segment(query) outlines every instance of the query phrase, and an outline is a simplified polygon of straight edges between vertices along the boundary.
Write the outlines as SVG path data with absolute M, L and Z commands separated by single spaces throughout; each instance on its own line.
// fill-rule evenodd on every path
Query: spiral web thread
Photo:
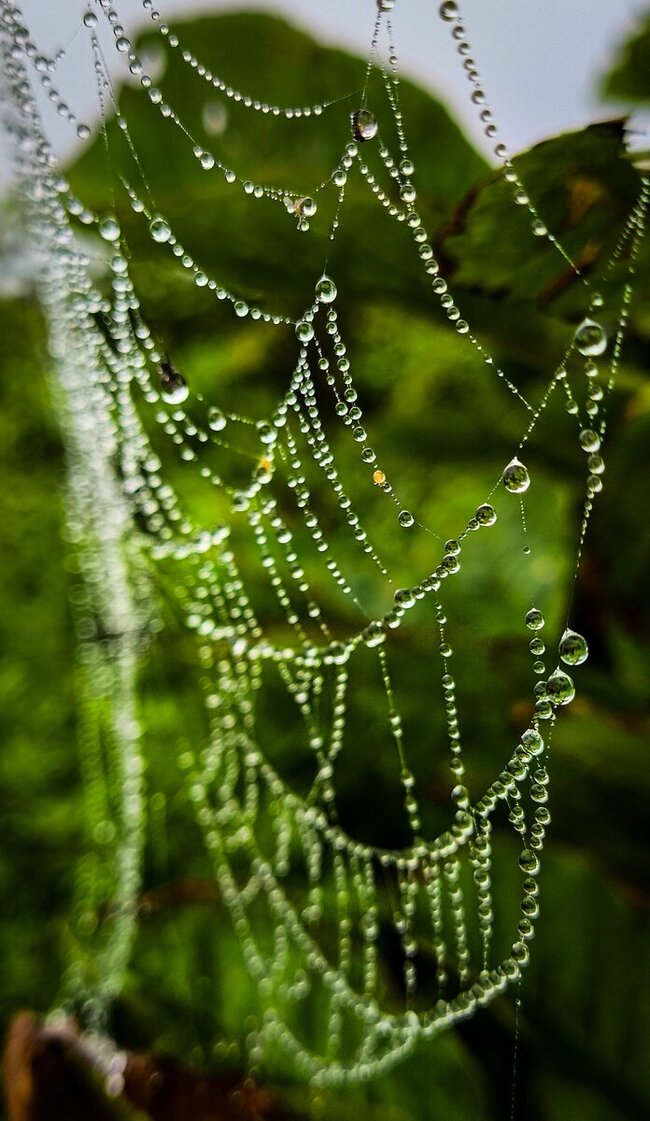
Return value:
M 186 632 L 194 636 L 208 735 L 180 758 L 199 827 L 248 969 L 259 990 L 260 1020 L 251 1048 L 257 1064 L 268 1044 L 282 1048 L 302 1075 L 322 1083 L 369 1077 L 494 997 L 522 975 L 539 910 L 537 879 L 548 822 L 548 743 L 559 707 L 573 699 L 574 685 L 566 670 L 588 656 L 584 638 L 567 628 L 559 644 L 557 668 L 542 664 L 544 616 L 533 603 L 521 626 L 536 662 L 531 717 L 494 780 L 473 802 L 468 794 L 446 611 L 447 587 L 460 579 L 462 557 L 497 521 L 493 500 L 517 503 L 529 487 L 525 448 L 553 393 L 565 393 L 586 458 L 586 487 L 577 563 L 602 474 L 607 398 L 615 384 L 649 198 L 646 179 L 606 271 L 624 261 L 628 273 L 616 307 L 608 307 L 544 224 L 498 134 L 456 4 L 443 3 L 440 13 L 455 41 L 479 116 L 518 206 L 528 209 L 532 235 L 548 239 L 587 290 L 588 311 L 536 401 L 528 400 L 478 339 L 443 280 L 426 231 L 416 211 L 415 169 L 409 149 L 390 23 L 391 0 L 380 0 L 362 93 L 351 117 L 345 99 L 287 108 L 255 100 L 203 66 L 166 25 L 149 0 L 143 6 L 172 51 L 219 94 L 272 121 L 341 114 L 341 159 L 313 193 L 255 183 L 202 147 L 156 86 L 122 27 L 118 4 L 102 1 L 83 16 L 85 44 L 92 54 L 103 123 L 114 113 L 130 149 L 132 174 L 116 184 L 160 250 L 239 316 L 295 333 L 296 362 L 272 416 L 253 420 L 207 404 L 163 351 L 142 316 L 128 247 L 114 210 L 96 215 L 72 194 L 47 140 L 34 91 L 39 85 L 82 140 L 90 134 L 56 88 L 56 59 L 42 57 L 15 3 L 0 0 L 4 114 L 31 237 L 40 255 L 40 295 L 46 312 L 69 469 L 69 536 L 82 578 L 74 596 L 84 694 L 81 743 L 90 832 L 102 854 L 81 863 L 81 927 L 87 926 L 89 957 L 70 971 L 68 997 L 85 1001 L 97 1026 L 120 987 L 134 941 L 144 842 L 144 783 L 137 677 L 159 619 L 150 574 L 180 612 Z M 105 65 L 96 27 L 103 20 L 153 106 L 183 134 L 205 173 L 219 176 L 231 190 L 278 202 L 306 235 L 321 196 L 334 199 L 330 241 L 334 244 L 351 176 L 363 180 L 389 217 L 404 228 L 404 252 L 415 253 L 450 324 L 516 404 L 522 432 L 515 456 L 453 539 L 444 540 L 404 505 L 364 427 L 363 406 L 339 324 L 335 278 L 324 273 L 296 319 L 248 304 L 199 267 L 158 208 Z M 344 765 L 351 668 L 360 657 L 375 660 L 411 841 L 398 851 L 359 842 L 339 822 L 334 771 Z M 395 634 L 425 601 L 433 607 L 453 789 L 449 828 L 426 836 L 392 669 Z M 337 468 L 329 434 L 332 423 L 349 436 L 380 500 L 395 504 L 396 533 L 426 532 L 432 561 L 411 588 L 395 588 L 381 547 L 364 528 Z M 311 788 L 300 793 L 281 775 L 259 733 L 255 715 L 271 672 L 300 720 L 302 746 L 314 765 Z M 506 947 L 494 949 L 492 831 L 499 811 L 517 840 L 520 912 Z M 167 480 L 151 437 L 152 424 L 165 446 L 219 496 L 228 515 L 218 527 L 198 524 Z M 341 512 L 360 563 L 371 565 L 386 591 L 386 610 L 379 615 L 366 611 L 354 568 L 338 559 L 322 525 L 324 508 Z M 359 625 L 344 638 L 336 638 L 295 546 L 296 525 L 336 594 L 354 603 Z M 214 447 L 238 454 L 230 430 L 247 432 L 257 449 L 254 468 L 244 485 L 233 485 L 214 471 L 207 451 Z M 403 998 L 385 1007 L 379 943 L 388 929 L 398 950 Z M 390 149 L 365 101 L 368 79 L 376 70 L 381 75 L 396 142 Z M 78 233 L 85 228 L 110 247 L 110 285 L 101 291 Z M 268 624 L 254 606 L 253 580 L 271 590 L 284 629 Z M 301 1029 L 315 996 L 329 1011 L 320 1043 Z M 240 551 L 257 547 L 257 572 L 244 574 Z M 423 955 L 434 964 L 434 981 L 418 982 Z M 605 314 L 617 324 L 609 339 L 598 321 Z M 379 174 L 365 160 L 371 146 L 378 153 Z M 302 898 L 289 886 L 294 872 L 303 882 Z M 586 373 L 588 393 L 582 401 L 579 380 Z

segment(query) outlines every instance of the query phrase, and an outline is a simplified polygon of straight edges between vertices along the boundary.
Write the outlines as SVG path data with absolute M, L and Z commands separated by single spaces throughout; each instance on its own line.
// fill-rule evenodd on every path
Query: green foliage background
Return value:
M 647 1053 L 650 1036 L 647 847 L 650 616 L 647 608 L 650 248 L 645 243 L 618 389 L 613 397 L 604 493 L 598 499 L 573 607 L 573 622 L 588 637 L 593 656 L 579 674 L 579 698 L 563 716 L 553 741 L 552 823 L 542 881 L 542 915 L 524 983 L 518 1085 L 519 1115 L 530 1121 L 637 1121 L 650 1107 Z M 0 986 L 3 1019 L 24 1004 L 45 1012 L 54 1001 L 72 941 L 69 917 L 75 865 L 85 842 L 75 739 L 74 648 L 67 596 L 66 554 L 61 542 L 63 455 L 44 377 L 47 341 L 32 293 L 0 303 L 0 443 L 3 463 L 1 629 L 6 655 L 0 671 L 2 857 L 1 862 Z M 351 178 L 342 231 L 328 269 L 336 279 L 355 373 L 372 431 L 382 434 L 383 460 L 426 522 L 454 532 L 507 462 L 522 432 L 523 415 L 516 403 L 439 317 L 402 229 L 391 224 L 358 178 Z M 584 295 L 548 244 L 531 238 L 527 220 L 439 104 L 404 82 L 403 108 L 418 172 L 419 206 L 462 310 L 521 390 L 535 401 L 584 309 Z M 200 170 L 180 133 L 161 122 L 142 94 L 128 88 L 121 101 L 160 210 L 171 217 L 199 264 L 245 298 L 297 314 L 321 267 L 329 221 L 325 202 L 306 238 L 276 204 L 251 202 Z M 144 920 L 113 1029 L 122 1043 L 165 1049 L 197 1065 L 237 1065 L 254 997 L 241 969 L 228 920 L 213 901 L 173 908 Z M 499 508 L 498 534 L 468 547 L 462 596 L 450 594 L 458 627 L 458 678 L 469 743 L 481 742 L 471 772 L 478 792 L 521 725 L 531 691 L 522 670 L 521 616 L 529 592 L 522 577 L 519 513 Z M 210 400 L 255 416 L 266 416 L 285 383 L 296 345 L 290 337 L 233 316 L 197 289 L 143 233 L 141 221 L 124 205 L 120 221 L 134 252 L 136 283 L 148 318 L 188 380 Z M 401 1068 L 365 1087 L 326 1097 L 325 1116 L 383 1121 L 488 1121 L 509 1116 L 513 1030 L 512 1000 L 504 997 L 458 1030 L 444 1034 Z M 623 155 L 619 122 L 551 140 L 521 157 L 519 166 L 540 211 L 571 254 L 595 274 L 609 255 L 638 190 L 638 176 Z M 190 647 L 175 633 L 151 659 L 143 702 L 150 749 L 146 890 L 190 875 L 203 883 L 211 878 L 179 778 L 179 705 L 191 717 L 193 661 Z M 184 26 L 182 40 L 234 84 L 282 103 L 302 104 L 358 88 L 362 63 L 340 52 L 322 49 L 276 19 L 229 15 Z M 565 617 L 581 500 L 580 456 L 560 401 L 555 401 L 526 458 L 533 475 L 529 507 L 535 583 L 544 587 L 550 629 Z M 250 169 L 256 182 L 303 184 L 306 195 L 323 179 L 343 148 L 351 99 L 316 122 L 269 121 L 228 104 L 228 124 L 218 141 L 205 140 L 225 163 Z M 400 843 L 398 815 L 387 799 L 382 821 L 363 792 L 368 774 L 387 793 L 394 777 L 372 738 L 379 735 L 374 684 L 364 681 L 351 722 L 361 735 L 339 784 L 342 816 L 364 838 Z M 418 769 L 426 779 L 425 812 L 434 826 L 449 794 L 444 762 L 429 758 L 440 718 L 425 703 L 431 670 L 426 635 L 414 628 L 403 635 L 403 675 L 411 681 L 406 713 Z M 399 575 L 426 570 L 431 541 L 395 533 L 394 511 L 364 487 L 354 498 Z M 166 97 L 200 137 L 204 87 L 172 60 L 162 82 Z M 94 208 L 106 207 L 107 166 L 99 140 L 70 172 L 74 188 Z M 623 52 L 608 88 L 636 100 L 648 96 L 641 46 Z M 279 713 L 268 713 L 277 758 L 299 780 L 300 751 Z M 165 466 L 200 515 L 215 517 L 183 468 Z M 334 625 L 345 631 L 352 617 L 322 586 Z M 129 165 L 118 131 L 109 125 L 115 166 Z M 335 451 L 352 479 L 359 463 L 342 441 Z M 380 605 L 380 585 L 368 574 L 363 595 Z M 286 1085 L 286 1100 L 304 1106 L 305 1090 Z

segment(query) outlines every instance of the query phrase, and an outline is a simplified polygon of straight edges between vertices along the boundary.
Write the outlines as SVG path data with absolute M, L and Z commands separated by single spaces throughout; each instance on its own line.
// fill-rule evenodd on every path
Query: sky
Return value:
M 597 92 L 597 77 L 606 70 L 616 46 L 629 35 L 648 6 L 648 0 L 463 0 L 461 7 L 468 37 L 502 136 L 514 152 L 557 132 L 581 127 L 588 122 L 620 110 L 620 106 L 604 106 Z M 443 99 L 474 141 L 484 149 L 484 142 L 468 97 L 470 91 L 446 25 L 437 17 L 438 0 L 396 0 L 391 14 L 400 62 L 400 71 Z M 249 9 L 278 13 L 324 42 L 367 54 L 375 13 L 374 0 L 156 0 L 162 20 L 184 19 L 198 12 Z M 87 3 L 82 0 L 21 0 L 25 15 L 46 54 L 68 43 L 69 60 L 58 67 L 69 103 L 82 106 L 81 115 L 91 115 L 95 94 L 83 91 L 83 74 L 74 63 L 75 41 Z M 139 0 L 115 0 L 114 5 L 128 30 L 151 23 Z M 109 54 L 119 63 L 113 48 Z
M 598 77 L 607 69 L 617 45 L 629 35 L 650 6 L 647 0 L 464 0 L 460 6 L 479 71 L 503 139 L 513 153 L 560 131 L 578 128 L 596 119 L 616 115 L 623 106 L 603 105 L 598 92 Z M 464 76 L 447 27 L 438 17 L 439 0 L 394 0 L 393 21 L 401 72 L 441 98 L 481 151 L 488 152 L 469 96 L 470 86 Z M 375 0 L 196 0 L 156 0 L 162 18 L 171 23 L 204 11 L 256 10 L 280 14 L 321 41 L 366 55 L 376 12 Z M 96 113 L 96 92 L 84 66 L 79 64 L 81 16 L 88 6 L 85 0 L 23 0 L 23 12 L 46 55 L 67 44 L 67 57 L 59 64 L 58 77 L 68 102 L 91 124 Z M 115 0 L 115 5 L 128 32 L 152 24 L 140 0 Z M 54 120 L 54 142 L 69 152 L 76 142 L 62 123 Z M 110 34 L 106 40 L 107 54 L 117 69 L 122 61 L 113 48 Z M 263 89 L 251 93 L 263 96 Z

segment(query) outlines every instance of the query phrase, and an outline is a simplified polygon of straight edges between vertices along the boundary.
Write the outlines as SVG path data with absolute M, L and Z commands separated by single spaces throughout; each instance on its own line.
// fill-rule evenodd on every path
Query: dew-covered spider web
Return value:
M 0 0 L 4 123 L 12 149 L 49 332 L 55 398 L 65 436 L 68 466 L 68 537 L 77 572 L 73 593 L 83 694 L 80 740 L 91 853 L 81 864 L 77 922 L 84 949 L 66 975 L 66 997 L 99 1029 L 122 984 L 136 936 L 145 849 L 148 741 L 145 668 L 157 649 L 182 649 L 184 670 L 166 683 L 170 699 L 182 698 L 177 748 L 178 780 L 193 807 L 205 852 L 257 994 L 257 1028 L 249 1041 L 256 1066 L 270 1049 L 283 1051 L 301 1075 L 322 1083 L 370 1077 L 517 982 L 528 959 L 540 906 L 538 884 L 549 815 L 549 745 L 556 720 L 574 697 L 589 649 L 568 615 L 556 634 L 544 622 L 548 574 L 535 565 L 538 531 L 534 445 L 549 413 L 561 402 L 576 457 L 563 460 L 584 490 L 565 583 L 576 578 L 592 507 L 603 484 L 607 407 L 619 367 L 649 194 L 644 177 L 608 260 L 588 272 L 577 263 L 536 202 L 536 182 L 524 182 L 498 129 L 459 8 L 452 0 L 432 8 L 431 32 L 455 52 L 517 220 L 525 214 L 531 247 L 549 246 L 582 304 L 542 382 L 523 382 L 496 355 L 450 287 L 419 208 L 416 157 L 410 146 L 391 19 L 394 0 L 366 0 L 370 52 L 353 90 L 306 105 L 272 104 L 213 72 L 146 0 L 151 29 L 199 99 L 209 86 L 201 133 L 174 105 L 125 30 L 122 0 L 100 0 L 81 13 L 75 39 L 53 58 L 40 53 L 37 27 L 27 28 L 18 5 Z M 344 252 L 349 194 L 364 195 L 401 236 L 401 253 L 417 264 L 431 309 L 480 380 L 499 396 L 514 433 L 509 451 L 466 509 L 454 504 L 431 524 L 410 471 L 383 445 L 381 425 L 359 387 L 336 263 Z M 187 249 L 180 224 L 157 203 L 156 185 L 137 142 L 137 113 L 125 109 L 106 60 L 107 34 L 141 92 L 137 111 L 185 150 L 223 199 L 238 198 L 242 215 L 265 206 L 299 258 L 314 237 L 322 260 L 308 289 L 277 298 L 272 274 L 253 300 L 203 265 L 200 248 Z M 467 572 L 493 596 L 501 525 L 519 534 L 507 575 L 520 594 L 517 657 L 528 698 L 492 772 L 481 754 L 481 724 L 491 713 L 472 711 L 472 667 L 486 652 L 457 622 Z M 281 347 L 286 378 L 271 407 L 257 410 L 254 395 L 241 406 L 219 388 L 219 338 L 209 379 L 180 361 L 155 312 L 156 268 L 177 281 L 184 301 L 210 300 L 244 329 L 262 333 L 249 362 L 264 365 L 266 348 Z M 277 183 L 257 182 L 251 167 L 221 162 L 219 136 L 225 105 L 244 133 L 251 119 L 263 118 L 268 134 L 291 121 L 318 150 L 321 120 L 339 137 L 338 157 L 313 183 L 293 182 L 291 165 Z M 55 110 L 81 142 L 92 136 L 58 80 L 61 59 L 73 51 L 91 62 L 105 162 L 105 201 L 98 210 L 76 194 L 46 136 L 44 104 Z M 448 780 L 443 810 L 429 811 L 427 761 L 446 757 Z M 376 835 L 355 830 L 353 788 L 370 801 L 377 780 Z M 415 634 L 422 672 L 413 677 L 403 669 L 404 634 Z M 414 711 L 430 733 L 426 747 L 413 741 Z M 513 906 L 499 914 L 493 901 L 505 885 Z M 139 266 L 145 239 L 155 262 L 148 272 Z M 479 417 L 470 411 L 464 420 L 469 440 Z M 391 777 L 393 803 L 387 804 L 382 771 Z M 495 705 L 512 701 L 502 696 L 495 664 Z M 392 985 L 385 983 L 384 958 L 392 961 Z M 360 694 L 374 698 L 359 717 Z M 494 847 L 496 828 L 511 842 Z M 432 465 L 445 454 L 431 446 Z

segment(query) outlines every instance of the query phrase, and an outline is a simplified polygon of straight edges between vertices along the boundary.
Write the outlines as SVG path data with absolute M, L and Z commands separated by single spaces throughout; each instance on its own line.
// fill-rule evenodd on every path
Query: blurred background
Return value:
M 553 632 L 560 632 L 568 612 L 592 651 L 553 738 L 551 814 L 542 882 L 542 914 L 522 988 L 516 1115 L 531 1121 L 634 1121 L 648 1115 L 650 1023 L 647 832 L 650 659 L 648 474 L 650 427 L 650 247 L 645 243 L 618 384 L 610 401 L 604 491 L 597 498 L 577 587 L 569 602 L 584 490 L 582 455 L 558 393 L 535 432 L 526 459 L 535 483 L 526 499 L 531 559 L 523 557 L 520 512 L 501 507 L 495 533 L 468 550 L 461 583 L 449 593 L 461 711 L 472 754 L 471 793 L 478 796 L 508 756 L 530 710 L 530 686 L 521 637 L 521 618 L 534 586 Z M 71 565 L 62 541 L 64 456 L 46 381 L 47 342 L 35 295 L 32 258 L 8 194 L 0 216 L 1 286 L 0 414 L 2 555 L 0 704 L 1 740 L 0 1005 L 3 1027 L 22 1006 L 45 1014 L 56 1000 L 68 961 L 80 952 L 71 912 L 78 856 L 87 844 L 76 741 L 74 642 L 68 599 Z M 523 420 L 518 405 L 449 326 L 433 303 L 410 241 L 354 177 L 349 184 L 343 226 L 328 267 L 339 288 L 343 326 L 369 426 L 381 436 L 384 460 L 423 522 L 450 538 L 489 489 L 521 439 Z M 240 1070 L 256 1003 L 193 820 L 178 764 L 185 748 L 204 733 L 195 695 L 196 651 L 165 608 L 166 629 L 143 672 L 142 700 L 148 768 L 144 905 L 131 967 L 113 1015 L 112 1034 L 120 1046 L 170 1054 L 191 1066 L 216 1071 Z M 639 112 L 650 100 L 650 22 L 638 4 L 576 5 L 555 22 L 511 3 L 499 6 L 498 24 L 473 4 L 479 68 L 484 47 L 486 86 L 529 191 L 547 224 L 590 276 L 600 276 L 639 192 L 639 175 L 627 153 L 621 107 Z M 412 19 L 398 0 L 394 19 L 408 75 L 401 92 L 419 193 L 418 205 L 452 291 L 479 336 L 529 399 L 538 400 L 584 310 L 585 294 L 546 240 L 532 238 L 526 214 L 491 168 L 459 78 L 427 65 L 426 47 L 444 38 L 419 4 Z M 201 171 L 184 138 L 164 122 L 133 84 L 125 85 L 120 101 L 160 208 L 205 270 L 248 299 L 296 316 L 320 272 L 332 215 L 324 202 L 305 236 L 277 204 L 254 204 Z M 197 18 L 194 4 L 171 5 L 182 42 L 233 85 L 282 104 L 306 104 L 360 88 L 361 52 L 375 12 L 369 4 L 363 35 L 350 25 L 349 4 L 322 7 L 287 2 L 250 15 L 233 8 Z M 267 417 L 292 367 L 296 340 L 251 321 L 236 322 L 143 235 L 141 221 L 118 199 L 145 317 L 177 365 L 210 402 L 255 417 Z M 512 998 L 507 995 L 369 1085 L 326 1093 L 318 1106 L 327 1119 L 494 1121 L 510 1115 L 514 1021 Z M 213 95 L 140 20 L 142 42 L 166 96 L 197 136 L 227 164 L 248 168 L 254 181 L 313 189 L 337 160 L 351 103 L 315 122 L 267 121 Z M 355 746 L 338 778 L 341 817 L 361 839 L 387 845 L 404 843 L 391 763 L 384 761 L 375 681 L 360 672 L 350 733 Z M 450 802 L 441 713 L 424 704 L 431 670 L 426 620 L 399 631 L 399 688 L 426 820 L 435 830 Z M 73 189 L 95 210 L 108 206 L 106 157 L 82 74 L 93 69 L 78 31 L 80 9 L 52 30 L 40 6 L 31 26 L 67 51 L 60 70 L 87 101 L 86 117 L 96 130 L 85 146 L 60 136 Z M 361 483 L 354 500 L 398 583 L 410 584 L 430 564 L 431 542 L 426 534 L 396 535 L 394 508 Z M 264 717 L 276 763 L 300 786 L 302 755 L 280 697 L 270 698 Z M 183 467 L 168 461 L 164 469 L 199 515 L 207 516 L 210 501 Z M 355 625 L 347 605 L 316 584 L 338 634 Z M 307 1110 L 310 1093 L 283 1075 L 279 1094 L 288 1109 Z M 351 480 L 360 474 L 354 450 L 333 434 L 335 455 Z M 601 286 L 610 309 L 625 277 L 624 261 Z M 362 574 L 364 596 L 379 608 L 385 591 L 374 576 Z M 110 123 L 114 167 L 127 158 Z M 381 120 L 382 95 L 378 80 L 368 96 Z M 102 284 L 102 248 L 88 237 Z M 347 547 L 334 522 L 329 529 L 343 558 Z

